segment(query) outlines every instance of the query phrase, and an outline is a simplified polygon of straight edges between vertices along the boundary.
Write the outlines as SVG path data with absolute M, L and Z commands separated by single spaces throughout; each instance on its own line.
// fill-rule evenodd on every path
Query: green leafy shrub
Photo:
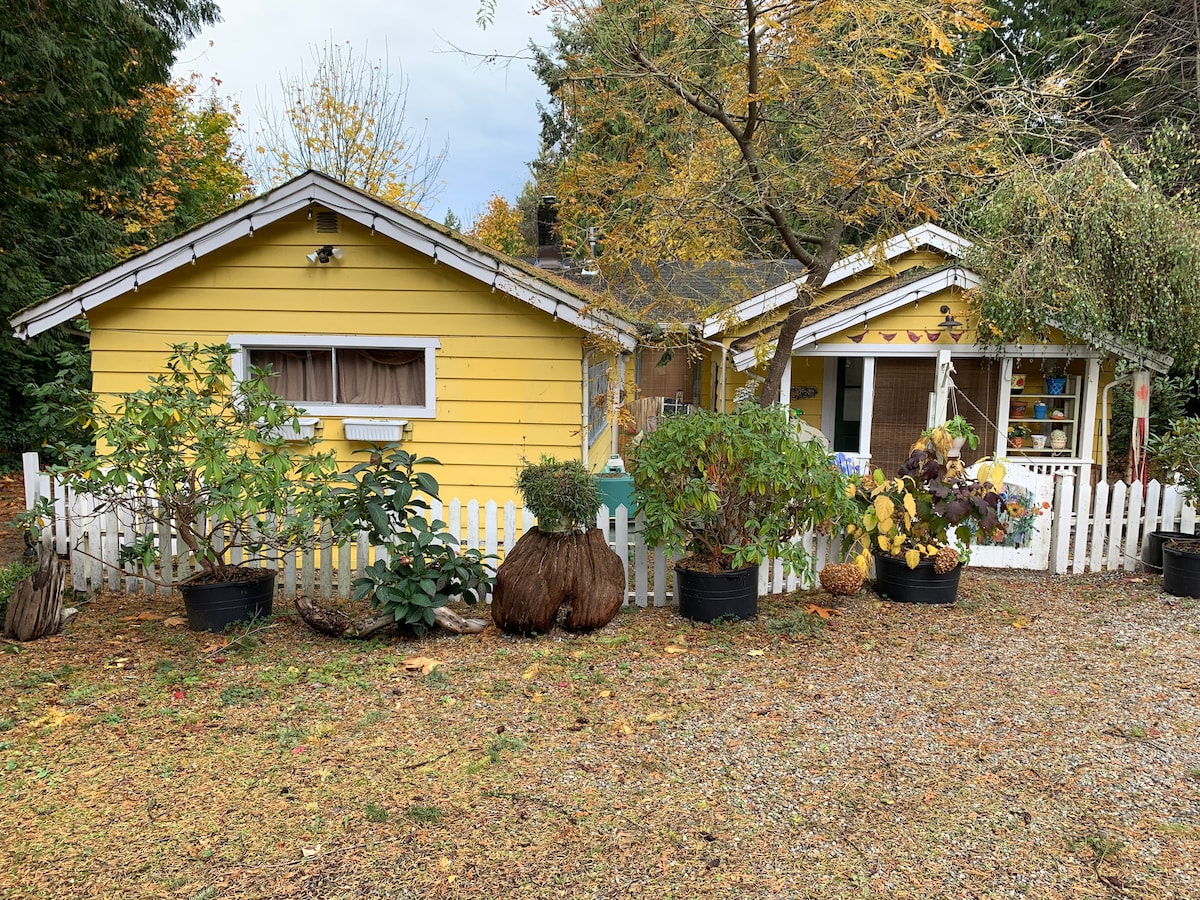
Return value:
M 603 502 L 594 478 L 579 460 L 558 461 L 554 457 L 543 454 L 538 463 L 525 463 L 518 475 L 516 485 L 526 505 L 537 516 L 539 529 L 544 532 L 570 531 L 594 527 L 597 514 Z
M 790 571 L 808 573 L 812 557 L 794 537 L 816 527 L 848 521 L 853 512 L 846 478 L 823 443 L 802 437 L 799 419 L 790 418 L 782 408 L 744 404 L 731 413 L 701 410 L 685 415 L 667 417 L 636 447 L 628 468 L 634 479 L 637 507 L 644 513 L 646 542 L 691 555 L 696 563 L 712 571 L 734 570 L 758 564 L 770 556 L 781 561 Z
M 330 479 L 338 472 L 333 454 L 316 452 L 315 440 L 293 441 L 267 436 L 269 430 L 296 420 L 301 412 L 271 391 L 267 371 L 254 369 L 239 382 L 232 367 L 233 348 L 227 344 L 203 346 L 194 343 L 173 346 L 163 373 L 150 376 L 144 389 L 104 397 L 64 382 L 56 399 L 63 416 L 88 415 L 96 444 L 61 447 L 63 465 L 55 468 L 75 490 L 94 496 L 97 514 L 114 509 L 145 531 L 173 526 L 209 582 L 229 580 L 238 568 L 225 562 L 235 546 L 255 555 L 265 548 L 287 549 L 317 543 L 312 523 L 328 513 Z M 130 549 L 149 568 L 161 550 L 152 539 Z M 146 482 L 154 485 L 154 493 L 143 489 Z
M 1165 434 L 1151 441 L 1149 451 L 1155 465 L 1169 478 L 1176 478 L 1185 495 L 1195 503 L 1200 497 L 1200 417 L 1187 417 L 1174 420 Z
M 435 623 L 434 610 L 458 596 L 471 605 L 485 599 L 495 582 L 490 556 L 475 548 L 460 550 L 458 537 L 448 532 L 446 522 L 428 519 L 429 501 L 438 497 L 439 483 L 430 473 L 416 471 L 417 466 L 439 464 L 435 458 L 415 456 L 393 444 L 369 448 L 369 461 L 357 464 L 337 480 L 342 484 L 333 490 L 334 502 L 340 510 L 334 530 L 351 535 L 365 529 L 372 543 L 386 548 L 387 558 L 374 561 L 354 583 L 354 599 L 369 600 L 374 607 L 421 632 Z

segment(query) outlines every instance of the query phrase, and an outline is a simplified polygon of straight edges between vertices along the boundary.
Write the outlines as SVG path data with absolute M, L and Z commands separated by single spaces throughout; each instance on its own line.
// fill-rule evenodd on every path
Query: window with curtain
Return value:
M 415 346 L 358 346 L 359 341 L 352 338 L 330 340 L 330 345 L 323 345 L 314 337 L 310 346 L 289 346 L 280 338 L 261 336 L 234 336 L 246 339 L 240 345 L 249 367 L 265 370 L 272 389 L 283 398 L 303 408 L 327 407 L 318 414 L 336 414 L 333 408 L 352 407 L 384 408 L 408 414 L 434 414 L 430 379 L 433 353 L 439 343 L 434 339 L 410 338 Z M 269 346 L 254 346 L 255 339 L 260 342 Z

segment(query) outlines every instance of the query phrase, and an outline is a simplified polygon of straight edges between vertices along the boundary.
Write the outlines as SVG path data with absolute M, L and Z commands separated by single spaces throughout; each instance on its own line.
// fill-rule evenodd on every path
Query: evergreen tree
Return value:
M 0 187 L 5 199 L 5 215 L 0 217 L 0 319 L 113 264 L 129 244 L 124 227 L 129 209 L 136 204 L 155 166 L 146 129 L 148 110 L 137 103 L 150 85 L 167 83 L 176 51 L 203 26 L 219 20 L 214 0 L 59 0 L 53 3 L 16 2 L 0 18 Z M 4 327 L 0 339 L 0 463 L 8 463 L 33 440 L 27 384 L 49 381 L 57 371 L 56 357 L 67 338 L 55 333 L 21 344 Z

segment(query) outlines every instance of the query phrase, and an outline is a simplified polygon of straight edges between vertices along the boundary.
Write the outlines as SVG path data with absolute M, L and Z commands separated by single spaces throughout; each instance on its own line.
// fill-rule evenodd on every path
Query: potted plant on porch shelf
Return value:
M 1174 477 L 1185 499 L 1194 504 L 1200 495 L 1200 417 L 1191 417 L 1173 420 L 1166 434 L 1152 441 L 1149 450 L 1155 465 L 1167 475 Z M 1183 532 L 1166 533 L 1158 532 L 1149 536 L 1159 535 L 1164 591 L 1176 596 L 1200 597 L 1200 537 Z
M 75 492 L 92 496 L 96 516 L 114 512 L 119 523 L 141 537 L 122 549 L 122 563 L 140 566 L 145 579 L 181 590 L 191 629 L 220 631 L 233 622 L 271 614 L 275 572 L 254 564 L 253 558 L 264 550 L 293 548 L 317 542 L 314 521 L 329 513 L 330 481 L 338 469 L 332 453 L 317 453 L 314 439 L 295 441 L 263 434 L 298 419 L 299 411 L 272 392 L 264 371 L 252 369 L 249 378 L 236 382 L 230 345 L 173 345 L 163 373 L 150 376 L 144 389 L 104 397 L 78 388 L 73 394 L 49 386 L 40 390 L 44 404 L 55 404 L 66 415 L 87 415 L 96 444 L 59 448 L 64 463 L 55 469 Z M 177 585 L 153 576 L 154 564 L 165 557 L 195 573 Z M 173 529 L 176 545 L 162 545 L 159 538 Z M 245 555 L 240 562 L 232 561 L 231 552 Z
M 806 575 L 811 572 L 812 557 L 796 537 L 822 524 L 844 521 L 852 511 L 846 478 L 823 443 L 804 436 L 802 420 L 790 417 L 784 408 L 743 404 L 732 412 L 700 411 L 666 418 L 635 447 L 629 464 L 647 543 L 685 556 L 676 562 L 674 572 L 677 602 L 682 615 L 703 622 L 726 617 L 749 618 L 757 613 L 757 566 L 769 557 L 781 561 L 788 570 Z
M 943 426 L 922 435 L 896 476 L 888 479 L 881 470 L 854 478 L 854 497 L 859 509 L 859 521 L 847 529 L 848 538 L 859 547 L 858 562 L 864 572 L 873 560 L 876 573 L 876 591 L 890 599 L 904 602 L 949 603 L 956 601 L 961 570 L 969 555 L 969 546 L 975 535 L 992 531 L 1000 524 L 1004 469 L 1000 463 L 982 461 L 975 477 L 969 476 L 960 461 L 947 456 L 953 439 Z

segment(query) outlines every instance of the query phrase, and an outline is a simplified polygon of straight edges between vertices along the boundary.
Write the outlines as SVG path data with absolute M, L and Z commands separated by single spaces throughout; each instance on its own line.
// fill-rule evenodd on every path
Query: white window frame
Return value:
M 297 403 L 308 415 L 336 417 L 334 416 L 436 418 L 435 370 L 436 350 L 440 349 L 440 339 L 428 337 L 369 336 L 365 335 L 341 336 L 294 334 L 234 334 L 227 337 L 234 350 L 232 363 L 237 379 L 242 380 L 248 376 L 248 350 L 285 348 L 308 349 L 371 349 L 422 350 L 425 355 L 425 404 L 420 406 L 381 405 L 334 403 Z

